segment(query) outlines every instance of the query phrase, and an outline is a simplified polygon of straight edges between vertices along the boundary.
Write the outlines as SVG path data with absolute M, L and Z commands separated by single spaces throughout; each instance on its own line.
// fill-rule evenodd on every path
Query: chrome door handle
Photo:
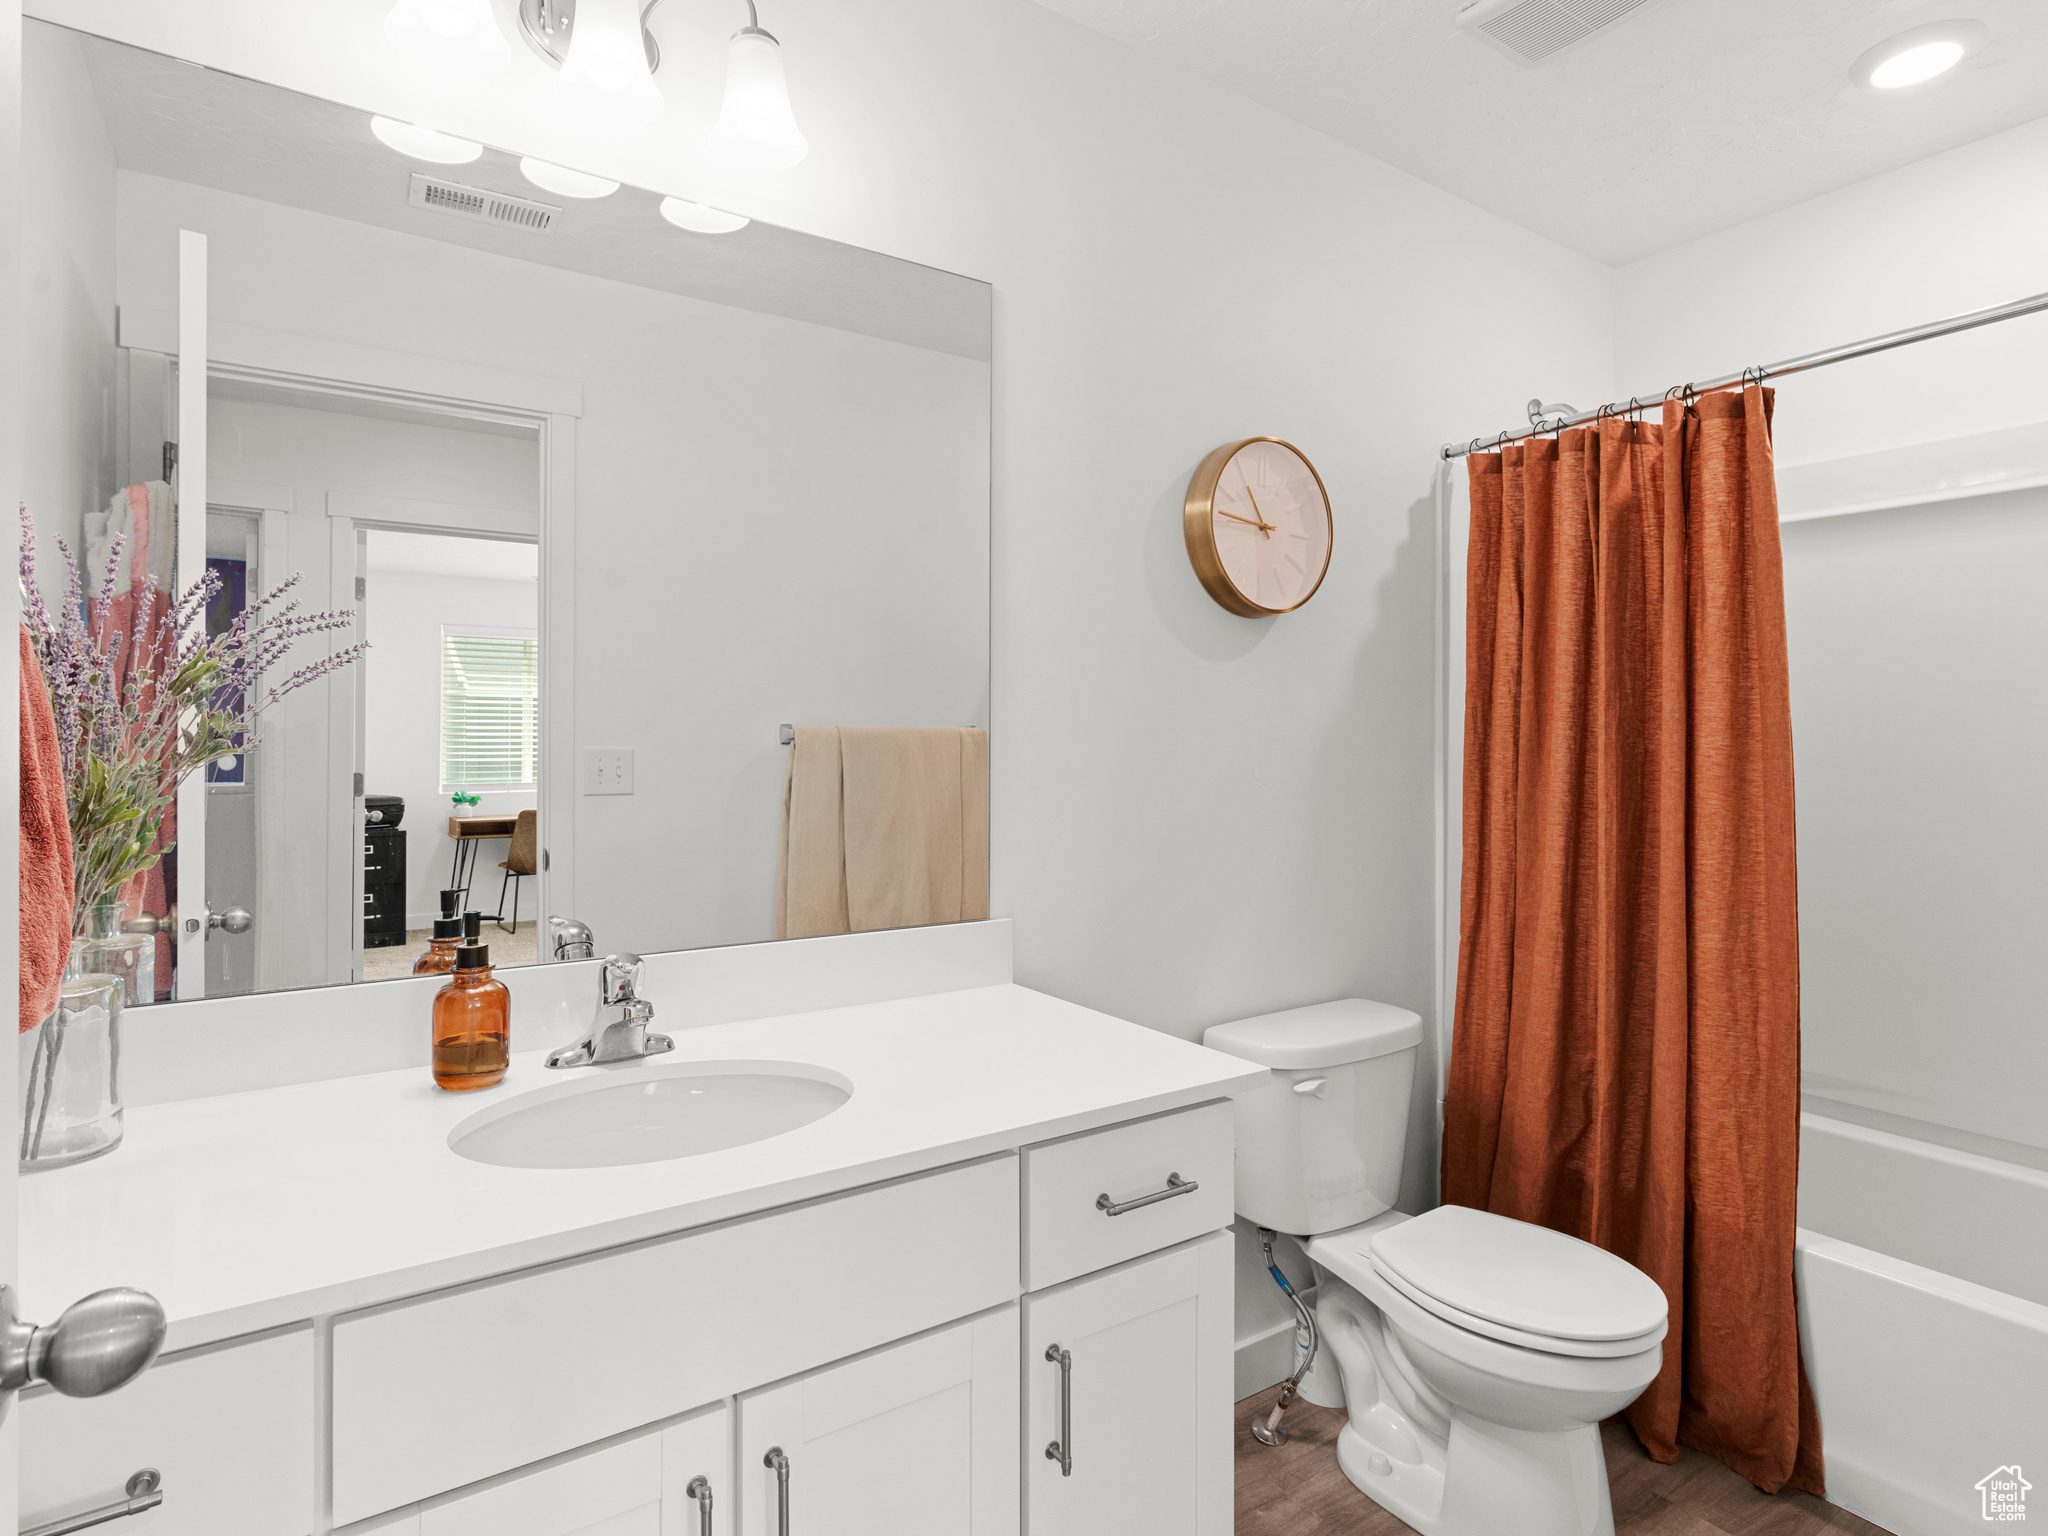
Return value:
M 1170 1173 L 1163 1188 L 1121 1203 L 1115 1202 L 1107 1192 L 1101 1193 L 1096 1202 L 1096 1207 L 1112 1218 L 1180 1195 L 1196 1192 L 1200 1187 L 1198 1181 L 1182 1179 L 1178 1172 Z
M 1048 1444 L 1044 1452 L 1046 1459 L 1059 1462 L 1062 1477 L 1070 1477 L 1072 1472 L 1071 1440 L 1072 1436 L 1072 1402 L 1071 1395 L 1072 1357 L 1070 1352 L 1056 1344 L 1048 1345 L 1044 1358 L 1047 1362 L 1056 1364 L 1060 1371 L 1060 1436 Z
M 35 1381 L 45 1381 L 64 1396 L 93 1397 L 124 1386 L 152 1362 L 166 1339 L 167 1320 L 161 1304 L 147 1293 L 123 1287 L 95 1292 L 66 1309 L 55 1324 L 41 1327 L 19 1320 L 11 1287 L 0 1286 L 0 1399 Z
M 162 1480 L 158 1469 L 145 1467 L 130 1476 L 125 1486 L 125 1497 L 102 1506 L 28 1529 L 22 1536 L 64 1536 L 119 1518 L 141 1514 L 163 1503 Z
M 790 1536 L 790 1508 L 789 1503 L 790 1461 L 780 1446 L 770 1447 L 762 1463 L 775 1471 L 777 1479 L 777 1536 Z M 705 1519 L 709 1519 L 707 1503 Z
M 694 1477 L 687 1485 L 685 1491 L 687 1497 L 697 1500 L 700 1506 L 700 1536 L 713 1536 L 713 1493 L 709 1479 L 700 1474 Z

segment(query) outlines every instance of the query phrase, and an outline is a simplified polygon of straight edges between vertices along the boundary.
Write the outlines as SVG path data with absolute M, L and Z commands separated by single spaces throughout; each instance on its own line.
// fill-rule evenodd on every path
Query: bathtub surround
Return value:
M 1789 688 L 1770 425 L 1773 391 L 1755 388 L 1665 404 L 1661 424 L 1613 419 L 1468 460 L 1473 513 L 1468 585 L 1463 860 L 1456 1026 L 1445 1110 L 1442 1198 L 1570 1232 L 1634 1262 L 1662 1285 L 1672 1313 L 1663 1370 L 1627 1415 L 1655 1459 L 1672 1461 L 1681 1442 L 1716 1456 L 1764 1488 L 1822 1489 L 1819 1430 L 1801 1367 L 1793 1285 L 1798 1114 L 1798 967 Z

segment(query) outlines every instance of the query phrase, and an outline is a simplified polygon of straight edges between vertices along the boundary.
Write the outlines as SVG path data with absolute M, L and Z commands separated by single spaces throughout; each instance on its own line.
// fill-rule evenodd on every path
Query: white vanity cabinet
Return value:
M 741 1536 L 1016 1536 L 1018 1529 L 1018 1312 L 1014 1305 L 740 1397 L 739 1456 Z M 782 1516 L 786 1477 L 787 1519 Z
M 22 1529 L 105 1508 L 143 1466 L 163 1473 L 163 1505 L 118 1523 L 123 1536 L 776 1536 L 1228 1536 L 1231 1511 L 1232 1114 L 1221 1099 L 981 1155 L 933 1169 L 654 1233 L 172 1355 L 120 1393 L 84 1401 L 31 1393 L 22 1401 Z M 692 1485 L 710 1488 L 709 1524 Z
M 23 1532 L 123 1501 L 127 1479 L 147 1466 L 161 1473 L 161 1504 L 106 1527 L 123 1536 L 302 1536 L 314 1525 L 315 1354 L 313 1329 L 301 1327 L 167 1356 L 121 1391 L 95 1398 L 67 1398 L 41 1387 L 24 1394 L 17 1408 L 21 1428 L 19 1526 Z
M 1024 1529 L 1028 1536 L 1227 1536 L 1233 1520 L 1231 1422 L 1234 1269 L 1232 1239 L 1234 1122 L 1228 1102 L 1215 1102 L 1026 1148 L 1023 1153 L 1026 1275 L 1024 1317 Z
M 1025 1411 L 1025 1536 L 1228 1536 L 1232 1523 L 1232 1427 L 1233 1241 L 1229 1232 L 1217 1232 L 1173 1249 L 1028 1296 L 1024 1299 Z

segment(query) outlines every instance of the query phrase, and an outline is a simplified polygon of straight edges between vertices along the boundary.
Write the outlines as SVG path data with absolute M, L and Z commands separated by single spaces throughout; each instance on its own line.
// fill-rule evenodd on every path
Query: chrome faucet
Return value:
M 595 958 L 595 944 L 591 929 L 577 919 L 550 915 L 548 922 L 552 937 L 553 961 L 589 960 Z
M 652 1004 L 636 995 L 644 961 L 634 954 L 607 955 L 600 968 L 600 1002 L 589 1033 L 579 1042 L 552 1052 L 545 1063 L 550 1068 L 565 1068 L 633 1061 L 672 1050 L 675 1044 L 670 1036 L 649 1033 L 646 1026 L 655 1014 Z

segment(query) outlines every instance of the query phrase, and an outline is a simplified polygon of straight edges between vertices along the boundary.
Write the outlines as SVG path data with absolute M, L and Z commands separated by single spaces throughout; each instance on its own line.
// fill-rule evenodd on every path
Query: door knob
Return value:
M 232 907 L 218 913 L 208 910 L 207 919 L 209 934 L 214 930 L 223 929 L 230 935 L 238 935 L 248 932 L 253 925 L 253 916 L 246 908 Z
M 33 1381 L 46 1381 L 60 1394 L 76 1397 L 97 1396 L 124 1386 L 154 1361 L 166 1338 L 167 1320 L 161 1304 L 150 1294 L 129 1288 L 114 1288 L 93 1293 L 67 1308 L 54 1325 L 39 1326 L 19 1320 L 11 1287 L 0 1286 L 0 1395 L 11 1394 Z

